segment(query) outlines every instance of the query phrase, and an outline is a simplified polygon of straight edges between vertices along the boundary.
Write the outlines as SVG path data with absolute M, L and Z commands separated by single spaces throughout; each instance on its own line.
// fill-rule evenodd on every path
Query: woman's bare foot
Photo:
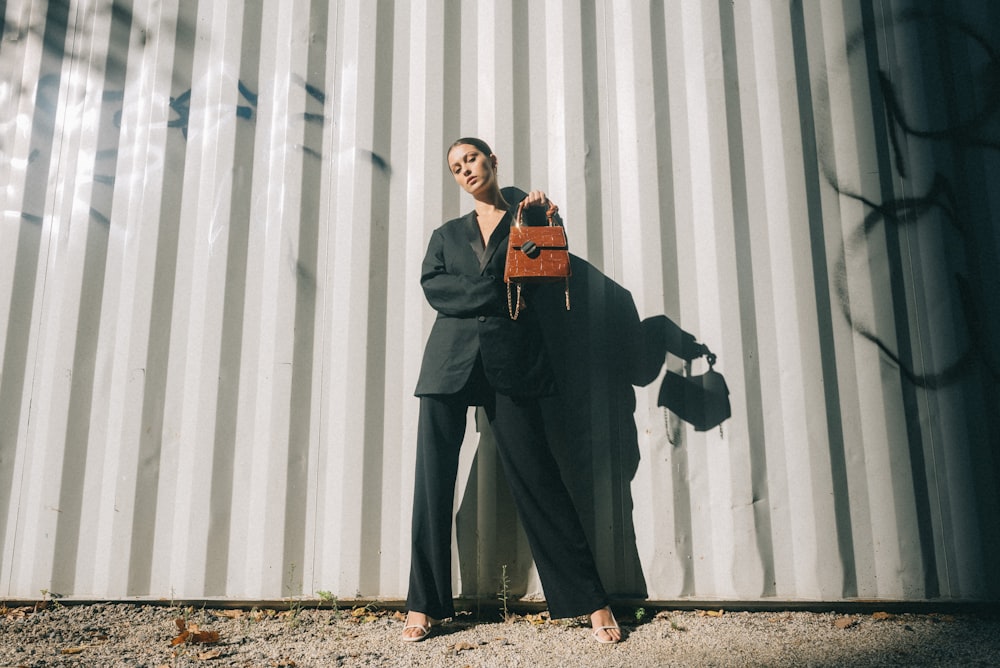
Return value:
M 593 631 L 592 632 L 596 641 L 602 644 L 613 644 L 619 642 L 622 637 L 620 629 L 609 606 L 607 606 L 594 612 L 590 616 Z
M 413 611 L 409 611 L 407 615 L 402 635 L 402 639 L 406 642 L 418 642 L 426 638 L 430 633 L 431 628 L 434 624 L 434 620 L 425 614 Z

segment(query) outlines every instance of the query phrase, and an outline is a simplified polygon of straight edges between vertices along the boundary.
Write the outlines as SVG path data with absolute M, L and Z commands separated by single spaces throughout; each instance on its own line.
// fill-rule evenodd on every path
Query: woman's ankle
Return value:
M 406 618 L 407 623 L 418 623 L 425 626 L 434 624 L 437 621 L 425 613 L 414 611 L 408 611 Z

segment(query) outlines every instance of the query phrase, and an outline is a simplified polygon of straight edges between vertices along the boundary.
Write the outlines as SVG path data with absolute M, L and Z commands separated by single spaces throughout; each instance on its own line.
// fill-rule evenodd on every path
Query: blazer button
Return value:
M 478 321 L 481 322 L 485 322 L 486 320 L 486 316 L 482 316 L 482 315 L 478 317 Z

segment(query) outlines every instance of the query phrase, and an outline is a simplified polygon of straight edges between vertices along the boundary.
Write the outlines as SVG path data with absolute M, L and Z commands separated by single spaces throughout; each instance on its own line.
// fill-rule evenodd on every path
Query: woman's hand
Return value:
M 524 206 L 528 207 L 535 206 L 541 206 L 548 207 L 550 203 L 545 193 L 539 190 L 533 190 L 524 198 Z
M 524 209 L 524 218 L 525 224 L 534 225 L 541 225 L 546 224 L 548 213 L 552 213 L 557 224 L 562 225 L 561 221 L 558 216 L 558 207 L 548 199 L 547 195 L 542 190 L 533 190 L 527 194 L 522 201 L 520 206 Z M 529 215 L 528 209 L 534 209 Z

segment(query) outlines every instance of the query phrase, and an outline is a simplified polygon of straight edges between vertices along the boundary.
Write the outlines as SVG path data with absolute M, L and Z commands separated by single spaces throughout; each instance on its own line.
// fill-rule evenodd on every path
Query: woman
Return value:
M 426 297 L 438 314 L 425 349 L 415 394 L 420 398 L 412 535 L 412 560 L 403 641 L 412 642 L 426 639 L 434 622 L 454 615 L 451 585 L 451 555 L 453 500 L 460 450 L 469 405 L 483 406 L 495 435 L 498 452 L 524 528 L 553 618 L 590 615 L 595 640 L 608 645 L 622 639 L 599 578 L 582 527 L 545 437 L 538 398 L 555 392 L 555 383 L 541 338 L 536 312 L 528 302 L 516 322 L 509 317 L 507 295 L 503 279 L 508 233 L 516 201 L 507 202 L 497 183 L 497 158 L 486 143 L 476 138 L 461 138 L 448 149 L 447 162 L 458 185 L 473 196 L 476 208 L 467 215 L 447 222 L 432 233 L 422 268 L 421 284 Z M 535 190 L 523 198 L 527 207 L 546 207 L 546 194 Z

